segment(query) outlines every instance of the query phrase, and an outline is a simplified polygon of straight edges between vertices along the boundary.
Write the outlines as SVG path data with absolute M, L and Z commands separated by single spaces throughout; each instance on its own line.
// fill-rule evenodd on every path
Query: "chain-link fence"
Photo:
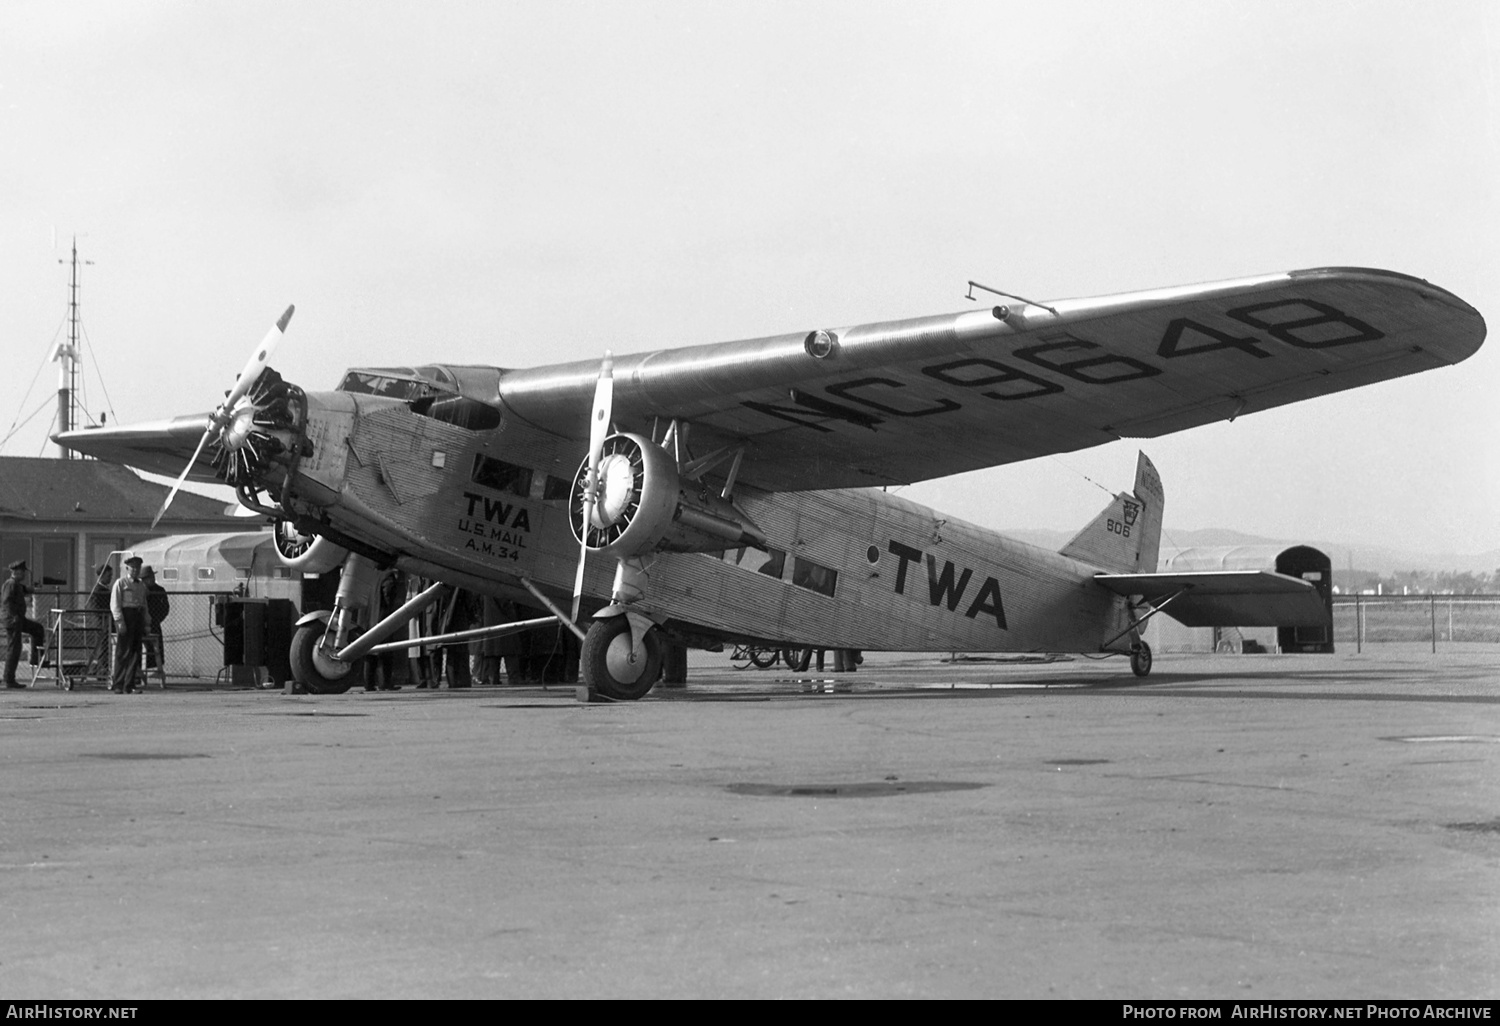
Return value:
M 1333 610 L 1335 642 L 1342 651 L 1361 651 L 1365 646 L 1387 644 L 1426 645 L 1436 652 L 1445 645 L 1474 644 L 1500 644 L 1500 595 L 1343 595 L 1335 596 Z
M 112 624 L 107 604 L 101 609 L 98 598 L 91 606 L 88 593 L 51 592 L 37 591 L 33 600 L 34 615 L 47 629 L 47 670 L 58 667 L 58 655 L 61 651 L 61 681 L 72 685 L 109 684 L 111 670 Z M 162 621 L 162 668 L 166 682 L 195 682 L 215 680 L 223 671 L 224 639 L 222 605 L 233 592 L 168 591 L 169 613 Z M 160 682 L 154 654 L 149 653 L 142 665 L 150 686 Z

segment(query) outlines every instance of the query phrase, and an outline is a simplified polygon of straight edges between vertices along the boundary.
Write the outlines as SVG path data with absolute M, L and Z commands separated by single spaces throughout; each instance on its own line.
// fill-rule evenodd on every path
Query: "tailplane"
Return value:
M 1060 550 L 1061 554 L 1106 570 L 1124 573 L 1155 573 L 1158 564 L 1164 495 L 1160 478 L 1154 466 L 1144 453 L 1139 453 L 1133 494 L 1119 493 L 1093 521 Z

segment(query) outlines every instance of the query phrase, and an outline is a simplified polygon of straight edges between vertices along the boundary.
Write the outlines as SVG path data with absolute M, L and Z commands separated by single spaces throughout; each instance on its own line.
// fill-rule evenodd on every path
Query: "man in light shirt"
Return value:
M 116 630 L 116 657 L 111 690 L 116 693 L 133 693 L 140 685 L 142 644 L 151 626 L 147 586 L 139 578 L 142 560 L 139 556 L 131 556 L 124 561 L 121 575 L 111 590 L 110 607 Z

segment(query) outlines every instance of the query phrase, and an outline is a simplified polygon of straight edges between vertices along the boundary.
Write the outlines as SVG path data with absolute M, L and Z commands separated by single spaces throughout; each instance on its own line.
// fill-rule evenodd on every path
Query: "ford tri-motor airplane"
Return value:
M 947 517 L 881 489 L 1128 438 L 1147 438 L 1450 364 L 1475 353 L 1487 333 L 1481 314 L 1453 294 L 1419 279 L 1378 269 L 1325 268 L 1120 295 L 1039 303 L 998 293 L 1006 305 L 884 323 L 806 328 L 789 334 L 527 369 L 442 365 L 350 371 L 337 391 L 303 391 L 266 366 L 292 310 L 273 327 L 215 412 L 143 425 L 64 432 L 56 441 L 80 452 L 178 478 L 230 483 L 245 506 L 276 518 L 282 558 L 305 571 L 343 570 L 333 609 L 307 612 L 293 637 L 294 674 L 315 692 L 346 691 L 363 656 L 410 642 L 388 640 L 424 608 L 459 587 L 551 612 L 551 617 L 427 637 L 431 645 L 560 622 L 581 639 L 580 674 L 591 695 L 635 700 L 655 685 L 668 644 L 709 647 L 732 641 L 844 649 L 979 652 L 1121 652 L 1142 677 L 1152 664 L 1140 627 L 1158 610 L 1191 625 L 1326 626 L 1328 609 L 1308 582 L 1270 572 L 1156 573 L 1165 492 L 1153 466 L 1142 454 L 1132 492 L 1119 495 L 1060 552 L 1049 552 Z M 371 612 L 371 582 L 391 566 L 436 583 L 387 616 Z

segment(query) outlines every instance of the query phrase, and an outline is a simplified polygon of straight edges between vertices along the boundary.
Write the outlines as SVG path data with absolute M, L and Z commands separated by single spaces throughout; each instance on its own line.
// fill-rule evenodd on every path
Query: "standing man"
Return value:
M 163 623 L 170 613 L 170 601 L 165 589 L 156 583 L 156 577 L 153 566 L 142 567 L 141 577 L 147 589 L 147 606 L 150 622 L 148 633 L 148 668 L 158 669 L 164 681 L 165 673 Z
M 125 560 L 121 575 L 111 590 L 111 610 L 116 630 L 116 655 L 112 691 L 116 693 L 131 693 L 135 691 L 140 673 L 140 660 L 142 644 L 151 624 L 146 585 L 138 579 L 142 562 L 141 557 L 133 556 Z
M 44 630 L 41 624 L 26 616 L 31 591 L 24 582 L 29 568 L 23 559 L 9 564 L 10 576 L 0 586 L 0 622 L 7 632 L 7 647 L 4 668 L 4 686 L 9 689 L 25 688 L 16 679 L 16 671 L 19 663 L 22 635 L 29 635 L 32 641 L 30 661 L 33 666 L 39 664 L 43 648 Z

